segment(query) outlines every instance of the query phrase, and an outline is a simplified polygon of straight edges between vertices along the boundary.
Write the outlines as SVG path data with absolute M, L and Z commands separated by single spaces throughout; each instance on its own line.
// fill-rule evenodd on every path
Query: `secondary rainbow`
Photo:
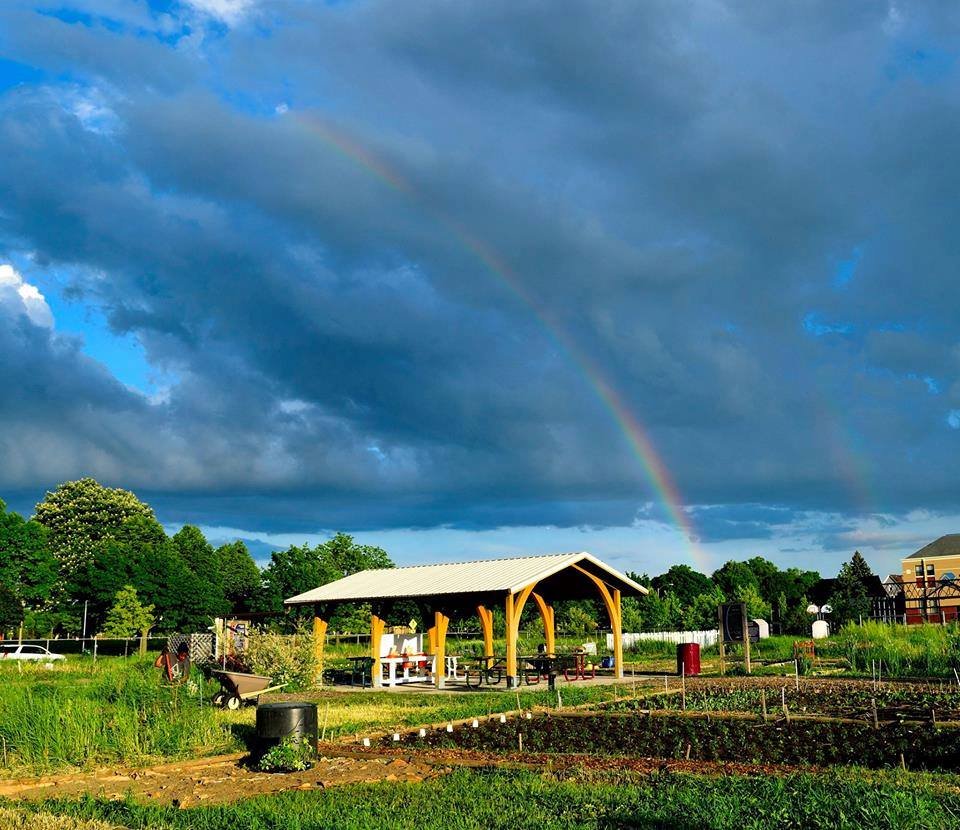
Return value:
M 618 426 L 674 525 L 684 535 L 692 560 L 701 571 L 710 572 L 711 562 L 697 542 L 697 534 L 683 505 L 683 500 L 666 466 L 658 454 L 648 433 L 598 365 L 578 345 L 566 331 L 530 293 L 518 276 L 496 251 L 454 220 L 427 202 L 407 178 L 353 138 L 331 124 L 316 117 L 297 114 L 296 118 L 328 145 L 391 188 L 408 196 L 423 210 L 451 232 L 485 267 L 495 277 L 533 313 L 548 336 L 578 369 Z

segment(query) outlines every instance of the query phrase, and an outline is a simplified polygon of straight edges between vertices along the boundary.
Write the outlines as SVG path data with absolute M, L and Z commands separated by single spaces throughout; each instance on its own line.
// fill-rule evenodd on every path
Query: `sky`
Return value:
M 4 0 L 0 16 L 0 498 L 25 514 L 56 483 L 86 475 L 137 492 L 169 527 L 197 523 L 214 539 L 245 538 L 261 558 L 276 548 L 347 531 L 405 563 L 586 549 L 625 569 L 654 574 L 682 562 L 708 572 L 729 559 L 755 556 L 832 574 L 858 548 L 882 576 L 928 540 L 960 529 L 957 465 L 960 436 L 960 235 L 956 231 L 960 169 L 960 9 L 950 2 L 652 0 L 645 2 L 198 0 Z

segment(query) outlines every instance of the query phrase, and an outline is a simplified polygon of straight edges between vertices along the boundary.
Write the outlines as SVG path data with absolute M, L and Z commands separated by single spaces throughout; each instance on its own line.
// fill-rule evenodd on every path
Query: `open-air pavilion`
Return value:
M 415 603 L 428 621 L 432 616 L 433 625 L 428 629 L 429 652 L 433 657 L 432 679 L 438 687 L 444 686 L 446 669 L 446 636 L 451 614 L 477 613 L 483 638 L 485 656 L 494 654 L 493 608 L 500 605 L 505 611 L 506 671 L 508 686 L 518 685 L 518 642 L 521 615 L 528 600 L 535 601 L 543 622 L 546 653 L 555 653 L 554 602 L 564 600 L 600 598 L 605 606 L 614 640 L 614 676 L 623 677 L 621 599 L 625 596 L 638 596 L 647 593 L 647 589 L 585 551 L 513 558 L 369 570 L 358 572 L 285 600 L 285 604 L 314 606 L 314 634 L 318 655 L 322 655 L 330 609 L 341 603 L 362 603 L 371 605 L 370 645 L 371 677 L 374 686 L 382 685 L 381 644 L 386 622 L 397 602 L 406 601 Z

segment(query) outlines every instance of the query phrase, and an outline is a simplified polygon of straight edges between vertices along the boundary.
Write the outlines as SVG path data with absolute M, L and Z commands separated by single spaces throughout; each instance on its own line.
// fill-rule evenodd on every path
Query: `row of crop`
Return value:
M 586 754 L 788 764 L 802 766 L 858 765 L 879 768 L 905 764 L 912 768 L 935 770 L 956 769 L 960 763 L 959 731 L 926 725 L 888 724 L 876 728 L 867 724 L 799 720 L 772 722 L 723 718 L 659 717 L 569 716 L 552 713 L 528 720 L 486 721 L 473 728 L 428 731 L 424 736 L 413 734 L 401 737 L 409 745 L 452 747 L 490 751 L 518 751 Z
M 855 686 L 828 681 L 803 681 L 799 683 L 740 685 L 691 683 L 682 696 L 677 688 L 672 695 L 645 695 L 608 704 L 609 709 L 687 709 L 692 711 L 777 712 L 785 706 L 794 713 L 819 714 L 839 717 L 872 718 L 874 711 L 881 720 L 908 719 L 938 719 L 942 721 L 960 720 L 960 690 L 956 686 L 939 689 L 929 685 L 884 684 Z

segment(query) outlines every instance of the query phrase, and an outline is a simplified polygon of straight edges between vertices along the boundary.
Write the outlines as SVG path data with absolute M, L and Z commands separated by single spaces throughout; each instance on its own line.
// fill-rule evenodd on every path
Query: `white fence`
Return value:
M 715 645 L 718 639 L 718 629 L 711 630 L 629 633 L 622 633 L 622 643 L 624 649 L 629 649 L 639 641 L 655 641 L 677 643 L 697 643 L 703 648 Z M 607 650 L 613 650 L 613 634 L 609 632 L 606 636 Z

